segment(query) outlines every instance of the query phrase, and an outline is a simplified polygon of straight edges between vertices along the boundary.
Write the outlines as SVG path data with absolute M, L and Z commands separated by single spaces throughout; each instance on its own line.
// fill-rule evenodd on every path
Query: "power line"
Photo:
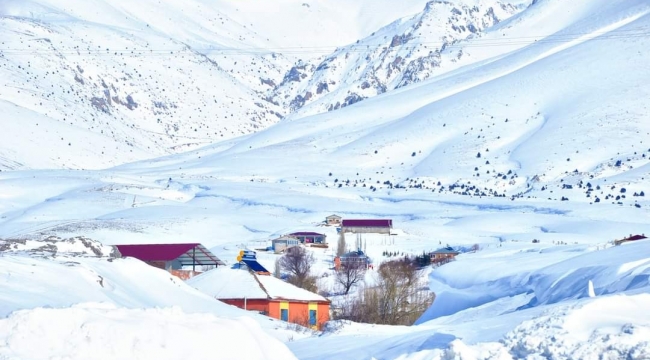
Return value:
M 392 47 L 382 44 L 351 44 L 342 47 L 332 46 L 304 46 L 282 47 L 251 47 L 197 48 L 193 49 L 186 47 L 175 49 L 87 49 L 83 50 L 78 48 L 65 50 L 49 49 L 0 48 L 0 54 L 9 55 L 46 55 L 51 54 L 77 56 L 157 56 L 161 57 L 182 55 L 189 52 L 213 55 L 280 55 L 311 54 L 328 54 L 338 50 L 353 53 L 363 53 L 380 49 L 384 50 Z M 599 40 L 637 39 L 650 36 L 650 28 L 621 29 L 604 32 L 577 33 L 540 36 L 510 37 L 489 39 L 481 38 L 460 39 L 450 43 L 427 41 L 415 42 L 410 45 L 401 45 L 393 47 L 399 50 L 413 51 L 432 46 L 443 47 L 447 50 L 451 48 L 483 48 L 503 46 L 523 46 L 533 44 L 564 43 L 572 42 L 586 36 L 594 36 L 587 40 Z

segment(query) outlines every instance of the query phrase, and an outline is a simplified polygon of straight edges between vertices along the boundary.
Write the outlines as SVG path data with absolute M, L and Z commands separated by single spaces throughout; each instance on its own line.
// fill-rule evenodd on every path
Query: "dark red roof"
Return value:
M 295 232 L 288 235 L 299 236 L 322 236 L 325 234 L 322 234 L 314 232 Z
M 639 240 L 646 239 L 648 238 L 644 235 L 635 235 L 624 239 L 622 240 L 633 241 Z
M 169 261 L 178 260 L 185 264 L 192 264 L 192 262 L 202 265 L 226 265 L 201 244 L 195 243 L 183 243 L 181 244 L 149 244 L 127 245 L 115 245 L 123 257 L 132 257 L 144 261 Z
M 342 220 L 342 227 L 392 227 L 392 220 L 388 219 L 357 219 L 353 220 Z

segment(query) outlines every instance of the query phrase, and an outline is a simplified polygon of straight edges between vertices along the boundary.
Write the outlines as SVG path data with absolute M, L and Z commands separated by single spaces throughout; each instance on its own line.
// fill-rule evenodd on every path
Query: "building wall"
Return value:
M 347 233 L 373 233 L 386 234 L 390 234 L 390 228 L 386 227 L 342 227 L 342 232 Z
M 189 270 L 179 270 L 173 269 L 169 272 L 173 275 L 181 279 L 182 280 L 187 280 L 191 278 L 200 274 L 201 274 L 201 272 Z
M 317 324 L 312 328 L 319 329 L 329 320 L 329 303 L 323 303 L 313 302 L 309 303 L 303 302 L 279 301 L 270 301 L 269 306 L 269 316 L 277 319 L 281 319 L 281 309 L 288 309 L 288 314 L 289 322 L 309 327 L 309 309 L 316 310 L 316 320 Z
M 308 242 L 311 243 L 325 243 L 325 236 L 323 235 L 299 235 L 295 237 L 301 242 L 304 243 Z
M 167 263 L 169 262 L 161 261 L 147 261 L 146 263 L 151 266 L 165 270 L 167 270 L 171 268 L 171 264 Z
M 258 311 L 263 313 L 269 316 L 274 317 L 270 315 L 271 313 L 270 308 L 270 304 L 269 300 L 265 299 L 247 299 L 245 302 L 244 299 L 218 299 L 221 301 L 230 305 L 236 306 L 242 309 L 253 311 Z M 279 319 L 279 313 L 277 318 Z
M 259 311 L 272 318 L 281 319 L 281 309 L 288 309 L 288 316 L 289 322 L 298 324 L 309 327 L 309 310 L 317 310 L 316 317 L 317 325 L 312 328 L 319 329 L 329 320 L 329 303 L 311 302 L 312 303 L 273 300 L 259 299 L 248 299 L 246 302 L 246 310 L 253 311 Z M 218 299 L 223 302 L 244 309 L 244 299 Z

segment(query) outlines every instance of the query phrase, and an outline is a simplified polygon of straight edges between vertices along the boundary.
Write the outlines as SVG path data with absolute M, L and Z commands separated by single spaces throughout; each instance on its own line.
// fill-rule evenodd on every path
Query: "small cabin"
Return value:
M 431 261 L 432 265 L 441 265 L 449 262 L 454 260 L 456 256 L 461 253 L 450 247 L 439 249 L 430 253 Z
M 191 279 L 188 284 L 200 291 L 225 303 L 250 311 L 254 311 L 279 320 L 297 324 L 317 330 L 322 328 L 329 319 L 330 301 L 322 296 L 312 292 L 297 287 L 273 276 L 259 274 L 242 269 L 230 269 L 226 267 L 218 268 Z
M 283 253 L 289 248 L 300 245 L 300 241 L 296 238 L 291 236 L 283 236 L 272 240 L 272 248 L 275 253 Z
M 341 224 L 342 218 L 342 217 L 335 214 L 333 214 L 331 215 L 326 217 L 325 223 L 328 225 L 332 225 L 337 226 Z
M 348 266 L 368 268 L 371 266 L 371 259 L 360 250 L 346 253 L 334 259 L 334 267 L 336 271 L 337 271 Z

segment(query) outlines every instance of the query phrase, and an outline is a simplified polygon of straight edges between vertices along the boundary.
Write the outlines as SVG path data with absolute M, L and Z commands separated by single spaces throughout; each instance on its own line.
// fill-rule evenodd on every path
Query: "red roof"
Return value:
M 297 236 L 322 236 L 324 235 L 319 233 L 313 232 L 295 232 L 288 235 Z
M 392 228 L 392 220 L 388 219 L 356 219 L 354 220 L 342 220 L 342 227 L 387 227 Z
M 180 244 L 149 244 L 127 245 L 115 245 L 123 257 L 132 257 L 144 261 L 169 261 L 178 260 L 185 264 L 190 264 L 195 263 L 201 265 L 226 265 L 201 244 L 195 243 L 184 243 Z
M 635 235 L 624 239 L 622 240 L 633 241 L 639 240 L 646 239 L 648 238 L 644 235 Z

